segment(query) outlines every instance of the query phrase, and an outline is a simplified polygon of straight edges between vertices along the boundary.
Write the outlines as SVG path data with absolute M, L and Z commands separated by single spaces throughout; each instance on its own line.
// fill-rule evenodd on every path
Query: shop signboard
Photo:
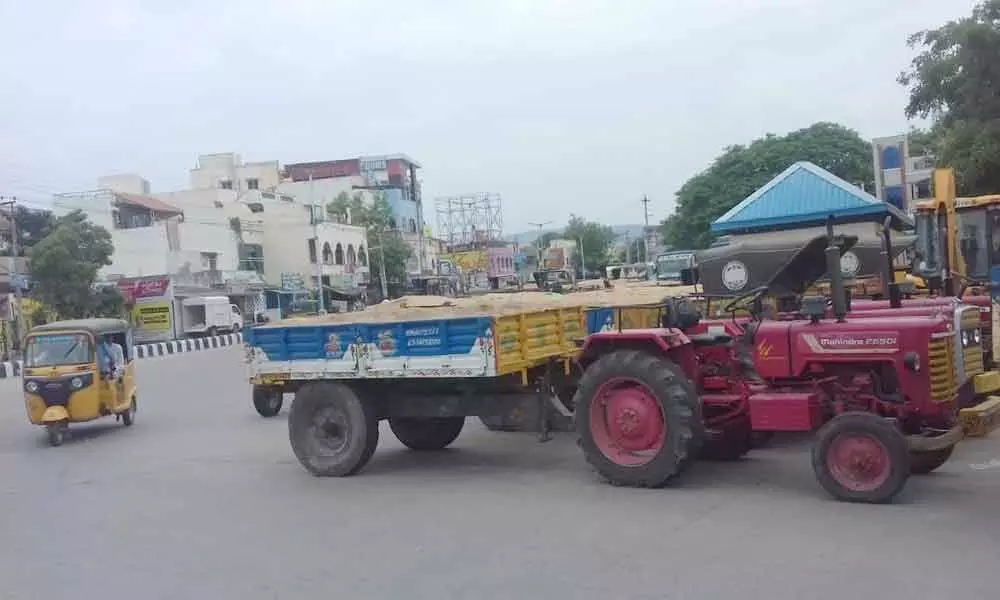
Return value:
M 173 288 L 169 277 L 155 277 L 125 278 L 118 280 L 117 284 L 127 303 L 131 306 L 130 319 L 135 329 L 135 338 L 137 342 L 150 342 L 170 340 L 174 338 L 173 323 L 174 319 Z

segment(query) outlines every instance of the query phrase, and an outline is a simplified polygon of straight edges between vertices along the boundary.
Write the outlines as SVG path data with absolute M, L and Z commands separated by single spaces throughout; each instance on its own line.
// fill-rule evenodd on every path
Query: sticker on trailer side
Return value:
M 258 330 L 248 341 L 248 360 L 253 377 L 278 374 L 294 380 L 372 378 L 445 378 L 490 377 L 496 375 L 496 353 L 492 321 L 486 318 L 462 319 L 359 325 L 348 327 L 305 327 L 273 328 L 262 336 Z

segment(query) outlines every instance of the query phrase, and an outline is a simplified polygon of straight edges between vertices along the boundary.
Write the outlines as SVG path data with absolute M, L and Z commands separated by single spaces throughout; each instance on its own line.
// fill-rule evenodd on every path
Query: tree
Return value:
M 63 318 L 79 318 L 96 316 L 98 309 L 107 306 L 107 299 L 103 293 L 95 291 L 94 285 L 100 268 L 111 264 L 111 257 L 114 251 L 111 235 L 106 229 L 89 222 L 82 211 L 75 211 L 57 219 L 51 232 L 32 247 L 29 253 L 31 264 L 32 296 Z
M 716 219 L 797 161 L 809 161 L 852 183 L 863 183 L 868 190 L 874 186 L 871 146 L 854 131 L 834 123 L 821 122 L 783 136 L 769 134 L 752 142 L 749 146 L 737 145 L 726 148 L 707 169 L 688 180 L 677 193 L 675 213 L 661 223 L 665 245 L 683 249 L 698 249 L 707 247 L 713 238 L 709 226 Z
M 577 241 L 579 251 L 573 254 L 574 269 L 581 270 L 583 257 L 587 271 L 603 271 L 608 263 L 608 248 L 615 237 L 612 227 L 593 222 L 589 222 L 576 215 L 571 215 L 567 227 L 563 230 L 562 238 Z
M 930 133 L 931 147 L 939 164 L 948 165 L 955 169 L 959 193 L 966 195 L 1000 193 L 1000 61 L 996 60 L 1000 53 L 1000 0 L 985 0 L 977 5 L 970 16 L 947 23 L 936 29 L 920 31 L 909 37 L 908 44 L 919 52 L 911 62 L 909 69 L 899 75 L 898 82 L 909 89 L 909 98 L 905 113 L 909 117 L 931 118 L 935 121 Z
M 17 225 L 19 256 L 27 256 L 27 250 L 46 237 L 54 228 L 56 219 L 50 211 L 38 209 L 32 209 L 19 205 L 15 208 L 15 217 Z M 3 217 L 3 225 L 1 226 L 5 236 L 9 228 L 9 219 L 5 213 Z M 10 256 L 9 246 L 5 246 L 0 252 L 1 256 Z
M 342 222 L 348 222 L 365 228 L 369 250 L 371 279 L 373 283 L 381 284 L 381 263 L 384 255 L 385 259 L 386 286 L 391 296 L 400 294 L 406 279 L 406 264 L 412 253 L 410 246 L 403 240 L 396 226 L 390 204 L 383 194 L 377 194 L 371 204 L 366 203 L 362 194 L 357 193 L 350 197 L 346 192 L 342 192 L 326 206 L 327 214 Z

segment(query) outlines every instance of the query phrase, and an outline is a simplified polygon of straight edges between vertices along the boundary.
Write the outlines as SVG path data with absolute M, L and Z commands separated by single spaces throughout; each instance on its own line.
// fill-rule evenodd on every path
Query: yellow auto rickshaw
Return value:
M 113 415 L 126 426 L 132 425 L 136 412 L 135 361 L 133 331 L 128 322 L 120 319 L 97 318 L 54 322 L 32 328 L 25 339 L 22 384 L 28 416 L 31 424 L 45 426 L 51 446 L 61 446 L 70 423 L 90 421 L 100 417 Z

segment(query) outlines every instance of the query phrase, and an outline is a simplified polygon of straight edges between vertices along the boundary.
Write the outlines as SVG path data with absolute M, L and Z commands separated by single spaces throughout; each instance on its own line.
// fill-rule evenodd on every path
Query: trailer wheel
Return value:
M 440 418 L 390 418 L 389 422 L 390 428 L 397 438 L 410 449 L 417 450 L 440 450 L 451 444 L 459 435 L 465 423 L 465 417 L 444 417 Z
M 910 452 L 910 474 L 924 475 L 931 473 L 944 464 L 950 459 L 954 449 L 954 445 L 942 449 L 924 452 Z
M 281 410 L 283 403 L 283 393 L 281 388 L 277 388 L 255 385 L 253 388 L 253 404 L 257 412 L 263 417 L 267 418 L 276 416 Z
M 489 416 L 482 416 L 478 417 L 487 430 L 495 432 L 512 432 L 521 431 L 520 423 L 521 419 L 514 419 L 509 415 L 491 415 Z
M 893 499 L 903 488 L 910 474 L 910 455 L 904 435 L 890 422 L 874 414 L 861 412 L 850 412 L 835 417 L 820 429 L 812 453 L 812 465 L 817 478 L 824 489 L 837 499 L 850 502 L 884 503 Z
M 377 416 L 349 386 L 340 383 L 324 382 L 305 385 L 296 392 L 288 417 L 289 437 L 294 454 L 305 469 L 316 476 L 347 476 L 355 474 L 369 461 L 377 446 L 379 433 Z
M 685 470 L 697 453 L 703 436 L 700 410 L 698 398 L 683 372 L 668 359 L 633 350 L 620 350 L 605 355 L 589 366 L 581 378 L 574 400 L 581 448 L 587 461 L 611 484 L 641 487 L 660 487 Z

